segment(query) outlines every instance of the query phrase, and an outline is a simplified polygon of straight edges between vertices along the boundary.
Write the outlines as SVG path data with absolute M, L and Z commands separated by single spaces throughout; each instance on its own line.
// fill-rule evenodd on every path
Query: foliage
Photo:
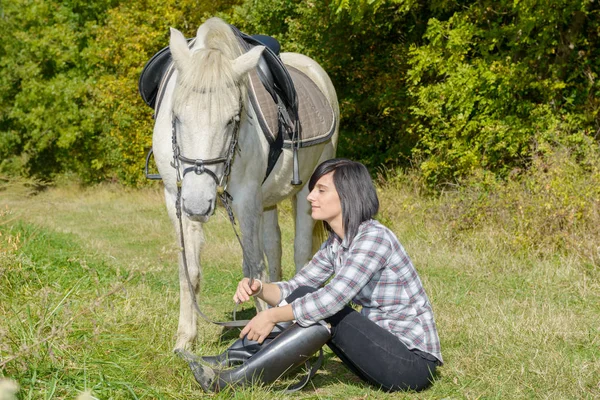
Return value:
M 151 144 L 152 114 L 137 94 L 137 80 L 146 60 L 168 43 L 168 28 L 172 25 L 191 37 L 200 23 L 215 14 L 249 33 L 269 34 L 280 40 L 284 51 L 298 51 L 314 58 L 328 71 L 337 90 L 342 114 L 339 155 L 359 160 L 372 169 L 419 166 L 427 186 L 440 189 L 465 177 L 486 172 L 502 179 L 530 168 L 543 143 L 561 144 L 574 153 L 585 152 L 584 146 L 597 145 L 599 126 L 600 11 L 592 0 L 502 1 L 331 0 L 327 1 L 272 0 L 164 1 L 74 0 L 17 0 L 3 4 L 0 29 L 4 41 L 0 44 L 0 171 L 53 179 L 56 174 L 71 173 L 86 182 L 114 180 L 130 185 L 141 185 L 144 154 Z
M 516 168 L 528 167 L 540 141 L 575 145 L 575 151 L 581 151 L 576 142 L 585 146 L 594 145 L 583 137 L 593 137 L 600 126 L 597 95 L 600 88 L 596 80 L 599 63 L 598 10 L 588 1 L 572 1 L 554 0 L 549 2 L 525 1 L 492 1 L 475 2 L 456 10 L 448 20 L 429 19 L 424 45 L 412 44 L 409 76 L 410 92 L 415 100 L 410 109 L 417 119 L 410 129 L 420 138 L 414 153 L 422 160 L 421 169 L 431 184 L 451 182 L 478 169 L 505 176 Z M 570 125 L 568 129 L 554 129 L 559 125 Z
M 418 170 L 402 171 L 384 171 L 378 179 L 382 188 L 380 195 L 382 207 L 381 214 L 378 218 L 391 224 L 399 218 L 399 208 L 412 215 L 415 221 L 425 220 L 440 227 L 439 237 L 460 243 L 480 239 L 484 244 L 501 248 L 505 253 L 526 255 L 544 259 L 554 259 L 560 255 L 570 255 L 597 272 L 600 271 L 600 254 L 598 245 L 600 235 L 600 149 L 593 145 L 593 139 L 587 138 L 588 146 L 579 146 L 587 151 L 575 154 L 569 147 L 542 143 L 527 172 L 513 173 L 506 179 L 501 179 L 489 171 L 477 170 L 471 175 L 460 179 L 455 185 L 445 186 L 444 190 L 434 193 L 426 189 L 422 181 L 424 177 Z M 421 239 L 427 242 L 433 239 L 422 235 Z
M 89 163 L 102 153 L 104 142 L 98 129 L 96 116 L 86 110 L 91 100 L 92 80 L 82 51 L 88 45 L 90 25 L 96 24 L 104 11 L 113 1 L 98 1 L 91 5 L 76 1 L 51 2 L 38 0 L 16 0 L 3 4 L 0 31 L 3 39 L 0 45 L 1 64 L 0 85 L 0 148 L 1 168 L 49 179 L 57 172 L 71 170 L 90 177 Z

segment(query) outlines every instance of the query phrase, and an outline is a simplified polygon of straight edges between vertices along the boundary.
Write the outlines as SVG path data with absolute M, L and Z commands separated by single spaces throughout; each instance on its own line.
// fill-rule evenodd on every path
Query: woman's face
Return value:
M 312 190 L 307 197 L 307 200 L 311 203 L 312 209 L 312 218 L 316 220 L 322 220 L 326 222 L 335 230 L 342 227 L 342 210 L 339 196 L 333 181 L 333 171 L 322 176 L 317 182 Z

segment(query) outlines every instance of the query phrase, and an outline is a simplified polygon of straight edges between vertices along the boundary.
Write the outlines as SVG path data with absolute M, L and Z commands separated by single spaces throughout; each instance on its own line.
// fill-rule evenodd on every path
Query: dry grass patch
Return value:
M 171 353 L 178 316 L 177 246 L 159 189 L 125 190 L 112 186 L 83 189 L 75 187 L 50 188 L 32 197 L 27 189 L 12 187 L 1 192 L 0 237 L 0 318 L 9 322 L 0 328 L 0 376 L 16 379 L 21 388 L 20 398 L 71 398 L 88 390 L 97 398 L 129 399 L 134 398 L 181 399 L 203 396 L 184 363 Z M 433 304 L 446 363 L 436 383 L 424 393 L 385 394 L 358 381 L 329 351 L 324 367 L 312 381 L 313 386 L 287 398 L 433 398 L 600 398 L 600 274 L 596 265 L 574 249 L 540 255 L 539 248 L 529 252 L 510 241 L 510 227 L 493 220 L 468 231 L 454 223 L 462 211 L 447 198 L 424 197 L 415 185 L 405 184 L 400 180 L 380 185 L 381 219 L 392 227 L 414 261 Z M 205 227 L 206 244 L 202 259 L 204 271 L 201 305 L 211 317 L 222 320 L 231 317 L 231 293 L 241 275 L 241 251 L 222 208 Z M 224 350 L 236 333 L 223 334 L 219 327 L 200 322 L 196 352 L 213 355 Z M 293 275 L 292 251 L 293 225 L 288 204 L 280 211 L 283 235 L 285 276 Z M 210 398 L 282 398 L 280 383 L 268 388 L 256 388 L 223 393 Z M 251 317 L 253 310 L 246 306 L 244 314 Z M 585 231 L 592 238 L 595 231 Z

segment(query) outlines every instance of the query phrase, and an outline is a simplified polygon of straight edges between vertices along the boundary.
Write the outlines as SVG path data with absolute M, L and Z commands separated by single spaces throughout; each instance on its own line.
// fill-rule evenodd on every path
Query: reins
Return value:
M 236 320 L 237 302 L 233 311 L 233 321 L 221 322 L 212 320 L 203 313 L 198 304 L 195 291 L 190 278 L 184 237 L 181 200 L 183 179 L 187 173 L 194 172 L 197 176 L 205 173 L 213 178 L 218 188 L 218 195 L 227 212 L 231 225 L 242 250 L 243 261 L 248 267 L 250 274 L 250 285 L 252 285 L 254 275 L 250 264 L 246 264 L 248 259 L 241 239 L 235 226 L 235 219 L 231 205 L 232 197 L 227 190 L 231 168 L 238 145 L 241 120 L 244 108 L 243 100 L 240 94 L 240 110 L 236 119 L 226 156 L 209 159 L 193 159 L 183 156 L 177 141 L 177 120 L 172 112 L 172 137 L 173 159 L 171 165 L 176 171 L 176 185 L 177 189 L 176 208 L 176 214 L 179 226 L 181 253 L 185 274 L 193 306 L 196 313 L 207 322 L 227 328 L 240 328 L 246 326 L 251 320 Z M 285 392 L 290 393 L 298 391 L 305 387 L 320 367 L 323 360 L 323 351 L 321 347 L 317 360 L 313 366 L 308 360 L 304 361 L 307 372 L 306 376 L 295 384 L 290 386 Z M 298 177 L 298 142 L 299 124 L 297 118 L 293 139 L 295 143 L 293 150 L 293 167 L 294 177 L 291 183 L 296 185 L 301 184 Z M 198 359 L 185 350 L 180 350 L 179 354 L 191 367 Z M 218 165 L 224 163 L 224 170 L 221 179 L 210 169 L 205 166 Z M 160 175 L 148 174 L 148 161 L 152 153 L 151 151 L 147 154 L 145 174 L 149 179 L 161 179 Z M 283 113 L 280 106 L 279 113 L 280 120 L 288 113 Z M 182 174 L 181 167 L 187 164 L 191 166 L 184 168 Z
M 183 178 L 188 173 L 193 171 L 195 174 L 200 175 L 206 173 L 214 179 L 219 189 L 218 195 L 227 212 L 231 224 L 242 251 L 244 262 L 247 260 L 242 242 L 235 226 L 235 219 L 231 205 L 232 197 L 227 191 L 227 187 L 232 164 L 238 144 L 241 118 L 243 110 L 243 103 L 240 96 L 240 113 L 236 119 L 232 137 L 231 137 L 226 156 L 210 159 L 191 159 L 183 156 L 177 141 L 176 118 L 172 114 L 172 137 L 173 159 L 171 165 L 176 171 L 176 184 L 177 188 L 176 209 L 176 214 L 179 224 L 181 253 L 183 261 L 184 270 L 193 305 L 195 310 L 198 315 L 208 322 L 228 328 L 235 328 L 244 327 L 250 320 L 235 320 L 237 305 L 233 313 L 233 321 L 222 322 L 214 321 L 207 317 L 201 310 L 198 305 L 195 291 L 191 282 L 187 261 L 182 218 L 181 195 Z M 209 165 L 216 165 L 224 163 L 224 171 L 220 180 L 212 170 L 205 167 Z M 250 274 L 250 286 L 253 280 L 252 268 L 249 264 Z M 181 166 L 185 164 L 193 165 L 184 169 L 182 175 L 181 171 Z

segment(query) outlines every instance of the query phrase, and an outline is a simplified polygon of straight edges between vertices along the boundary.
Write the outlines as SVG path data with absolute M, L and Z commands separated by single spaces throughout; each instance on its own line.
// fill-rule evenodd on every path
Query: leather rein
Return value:
M 176 215 L 179 223 L 181 251 L 186 279 L 194 308 L 197 314 L 208 322 L 228 328 L 237 328 L 244 327 L 250 320 L 235 320 L 237 303 L 233 313 L 233 321 L 221 322 L 213 321 L 202 312 L 198 305 L 195 291 L 191 282 L 187 261 L 182 218 L 181 194 L 183 179 L 187 173 L 194 172 L 197 176 L 206 173 L 214 179 L 218 188 L 218 195 L 227 213 L 237 239 L 242 249 L 243 259 L 247 260 L 241 239 L 235 227 L 235 220 L 231 205 L 232 197 L 227 191 L 227 187 L 232 164 L 238 144 L 241 118 L 243 111 L 243 102 L 240 96 L 240 111 L 235 120 L 234 130 L 225 156 L 209 159 L 192 159 L 183 156 L 177 140 L 177 118 L 172 113 L 172 137 L 173 159 L 171 165 L 176 171 L 177 198 L 176 203 Z M 215 173 L 205 166 L 224 164 L 224 171 L 220 180 Z M 250 286 L 253 280 L 252 268 L 249 264 L 250 274 Z M 187 164 L 191 165 L 181 173 L 181 167 Z

